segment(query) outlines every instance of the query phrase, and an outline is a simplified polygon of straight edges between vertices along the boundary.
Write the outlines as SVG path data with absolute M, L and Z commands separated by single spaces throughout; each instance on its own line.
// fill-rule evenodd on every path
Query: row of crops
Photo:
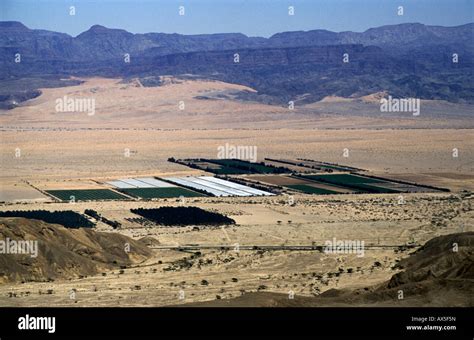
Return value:
M 170 161 L 185 165 L 189 167 L 220 175 L 256 174 L 273 174 L 290 173 L 291 171 L 283 166 L 281 167 L 274 166 L 263 162 L 256 163 L 237 159 L 189 159 L 181 160 L 169 159 Z
M 233 172 L 235 169 L 240 170 L 246 173 L 259 174 L 271 174 L 288 173 L 291 171 L 284 167 L 278 167 L 270 165 L 265 164 L 264 162 L 256 163 L 241 160 L 225 159 L 215 159 L 211 160 L 205 160 L 208 162 L 218 164 L 225 168 L 230 168 Z
M 179 187 L 168 187 L 166 188 L 137 188 L 121 189 L 121 191 L 131 196 L 146 199 L 165 198 L 188 197 L 202 197 L 207 195 L 202 194 L 198 192 Z
M 46 192 L 52 196 L 62 201 L 68 201 L 75 202 L 73 201 L 106 200 L 119 200 L 130 199 L 123 195 L 111 190 L 107 189 L 77 189 L 75 190 L 47 190 Z
M 161 207 L 154 209 L 145 209 L 141 208 L 137 209 L 131 209 L 132 213 L 139 215 L 147 219 L 160 225 L 164 225 L 168 226 L 175 225 L 181 226 L 192 225 L 218 225 L 235 224 L 234 220 L 224 215 L 217 213 L 208 211 L 195 207 Z
M 79 227 L 91 228 L 96 225 L 90 221 L 79 213 L 72 211 L 55 211 L 35 210 L 33 211 L 4 211 L 0 212 L 0 217 L 21 217 L 30 219 L 34 219 L 42 221 L 53 224 L 58 224 L 62 225 L 67 228 L 81 228 Z
M 119 189 L 119 191 L 129 196 L 127 196 L 115 191 L 107 189 L 94 189 L 60 190 L 48 190 L 47 193 L 59 200 L 72 202 L 79 201 L 91 201 L 114 200 L 129 200 L 131 196 L 137 198 L 147 199 L 164 198 L 193 197 L 199 197 L 206 196 L 205 194 L 179 187 L 169 187 L 167 188 L 135 188 Z
M 339 194 L 340 192 L 330 190 L 311 186 L 302 184 L 299 184 L 295 185 L 285 185 L 285 187 L 286 187 L 309 194 Z
M 131 212 L 159 225 L 171 226 L 200 225 L 207 225 L 211 226 L 222 225 L 235 224 L 234 220 L 224 215 L 214 212 L 208 211 L 195 207 L 161 207 L 156 209 L 131 209 Z M 55 211 L 35 210 L 33 211 L 6 211 L 0 212 L 0 217 L 19 217 L 38 220 L 48 223 L 62 225 L 67 228 L 91 228 L 96 225 L 81 214 L 73 211 Z M 114 229 L 122 227 L 120 223 L 105 218 L 96 211 L 87 208 L 84 213 L 98 221 L 111 225 Z
M 399 193 L 399 190 L 391 189 L 379 186 L 376 184 L 387 184 L 391 182 L 378 179 L 362 176 L 350 174 L 329 174 L 327 175 L 303 175 L 298 177 L 310 180 L 315 182 L 333 185 L 343 188 L 348 188 L 360 193 Z

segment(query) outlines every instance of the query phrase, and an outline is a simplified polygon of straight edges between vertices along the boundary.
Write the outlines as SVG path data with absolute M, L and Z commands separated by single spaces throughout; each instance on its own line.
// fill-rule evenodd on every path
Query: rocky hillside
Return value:
M 95 25 L 75 38 L 66 34 L 43 30 L 33 30 L 18 22 L 0 22 L 0 46 L 2 53 L 9 52 L 21 53 L 35 59 L 65 60 L 84 61 L 93 59 L 97 60 L 120 59 L 125 52 L 135 56 L 145 51 L 147 56 L 155 56 L 198 51 L 216 51 L 252 48 L 275 48 L 355 44 L 367 46 L 394 47 L 392 52 L 401 51 L 424 46 L 443 45 L 463 45 L 473 51 L 473 23 L 454 27 L 429 26 L 417 23 L 383 26 L 369 29 L 364 32 L 334 32 L 323 30 L 300 31 L 277 33 L 269 38 L 251 37 L 238 33 L 187 35 L 158 33 L 134 34 L 121 29 L 112 29 L 99 25 Z
M 33 257 L 29 254 L 1 254 L 0 259 L 0 282 L 45 281 L 50 280 L 75 278 L 99 273 L 104 271 L 127 266 L 144 261 L 151 255 L 151 251 L 145 244 L 135 241 L 130 238 L 117 233 L 111 233 L 97 232 L 89 228 L 67 229 L 59 225 L 45 223 L 40 221 L 21 218 L 0 218 L 0 241 L 12 240 L 16 241 L 25 240 L 36 240 L 38 245 L 37 257 Z M 125 251 L 127 242 L 130 246 L 130 252 Z
M 276 46 L 299 46 L 339 44 L 355 44 L 372 45 L 387 48 L 391 48 L 393 53 L 405 52 L 413 48 L 419 48 L 424 46 L 445 45 L 469 47 L 471 52 L 473 47 L 473 36 L 474 24 L 472 23 L 455 27 L 430 26 L 417 23 L 405 23 L 407 24 L 389 25 L 369 29 L 363 32 L 343 32 L 337 33 L 324 30 L 317 30 L 293 32 L 284 32 L 273 35 L 269 40 L 270 44 Z
M 332 32 L 323 30 L 278 33 L 269 38 L 249 37 L 239 33 L 188 35 L 156 33 L 135 34 L 119 29 L 110 29 L 96 24 L 76 37 L 61 33 L 30 29 L 18 22 L 0 22 L 0 78 L 8 90 L 0 94 L 0 107 L 15 108 L 15 103 L 35 96 L 37 80 L 20 87 L 18 79 L 28 78 L 42 79 L 46 77 L 65 78 L 73 76 L 140 77 L 146 86 L 160 85 L 156 79 L 163 75 L 192 75 L 206 79 L 215 79 L 248 86 L 257 90 L 259 94 L 249 94 L 240 99 L 262 101 L 284 105 L 290 100 L 305 103 L 318 101 L 327 96 L 357 97 L 384 91 L 395 97 L 414 97 L 424 99 L 440 99 L 455 102 L 474 102 L 474 86 L 472 79 L 474 60 L 474 24 L 451 27 L 430 26 L 419 24 L 403 24 L 373 28 L 363 32 Z M 15 54 L 21 54 L 21 62 L 15 62 Z M 453 63 L 453 54 L 458 54 L 457 62 Z M 126 54 L 131 59 L 126 63 Z

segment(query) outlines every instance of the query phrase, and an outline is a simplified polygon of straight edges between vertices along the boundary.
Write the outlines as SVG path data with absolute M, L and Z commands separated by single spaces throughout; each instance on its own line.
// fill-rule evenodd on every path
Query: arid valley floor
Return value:
M 438 236 L 474 231 L 473 191 L 474 187 L 474 122 L 469 105 L 430 101 L 422 101 L 421 115 L 417 117 L 407 114 L 380 114 L 376 95 L 358 99 L 328 98 L 324 101 L 294 109 L 240 101 L 232 97 L 239 91 L 246 90 L 241 86 L 217 82 L 170 79 L 161 87 L 145 88 L 135 81 L 93 78 L 78 86 L 43 90 L 42 95 L 17 108 L 0 113 L 0 210 L 73 210 L 81 213 L 86 209 L 94 209 L 107 218 L 122 223 L 122 228 L 115 230 L 100 222 L 96 230 L 125 235 L 135 240 L 156 238 L 156 247 L 195 244 L 217 247 L 196 253 L 169 249 L 153 249 L 150 256 L 123 268 L 108 268 L 90 275 L 64 277 L 42 282 L 22 282 L 21 274 L 15 282 L 0 282 L 0 306 L 168 306 L 253 296 L 256 305 L 282 305 L 280 297 L 297 302 L 299 298 L 313 298 L 332 289 L 374 292 L 402 270 L 395 265 L 428 241 Z M 266 197 L 207 197 L 150 201 L 112 201 L 64 203 L 54 201 L 40 192 L 46 188 L 95 188 L 98 182 L 124 177 L 204 174 L 204 172 L 166 161 L 170 157 L 185 158 L 216 157 L 217 148 L 225 144 L 258 146 L 258 158 L 306 158 L 366 169 L 368 174 L 450 189 L 450 192 L 403 194 L 402 205 L 398 194 L 318 195 L 285 195 Z M 125 219 L 132 217 L 131 208 L 181 205 L 201 207 L 233 218 L 237 224 L 232 226 L 194 229 L 190 227 L 144 227 Z M 447 285 L 442 292 L 408 290 L 404 299 L 397 298 L 397 289 L 376 298 L 353 302 L 357 305 L 473 306 L 471 276 L 470 291 L 464 288 L 465 295 L 459 295 L 460 290 Z M 326 254 L 312 251 L 268 250 L 220 250 L 220 245 L 302 245 L 321 244 L 334 238 L 344 240 L 363 240 L 368 248 L 362 258 L 351 254 Z M 82 113 L 54 113 L 54 99 L 64 97 L 93 95 L 96 99 L 96 113 L 92 116 Z M 376 248 L 381 245 L 402 246 L 416 243 L 414 248 Z M 0 225 L 25 222 L 7 218 L 0 220 Z M 280 293 L 278 303 L 269 293 Z M 184 111 L 177 108 L 180 101 L 185 103 Z M 264 302 L 251 292 L 266 297 Z M 322 300 L 319 305 L 336 305 Z M 203 94 L 211 99 L 195 99 Z M 472 261 L 472 242 L 469 247 Z

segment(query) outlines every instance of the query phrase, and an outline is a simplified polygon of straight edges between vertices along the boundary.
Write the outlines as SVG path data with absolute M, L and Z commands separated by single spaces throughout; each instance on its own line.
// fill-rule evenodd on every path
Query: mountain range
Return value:
M 4 108 L 14 107 L 16 102 L 36 96 L 38 87 L 47 87 L 52 80 L 72 76 L 139 77 L 145 86 L 160 86 L 160 75 L 190 76 L 218 80 L 250 86 L 258 90 L 257 94 L 244 94 L 241 98 L 280 104 L 293 100 L 305 103 L 317 101 L 329 95 L 356 97 L 376 92 L 384 91 L 394 96 L 413 97 L 468 102 L 474 101 L 472 77 L 474 49 L 474 23 L 453 27 L 430 26 L 417 23 L 399 24 L 368 29 L 364 32 L 333 32 L 325 30 L 300 31 L 278 33 L 268 38 L 252 37 L 237 33 L 190 35 L 156 33 L 134 34 L 121 29 L 112 29 L 96 25 L 75 37 L 62 33 L 28 28 L 20 22 L 0 22 L 0 78 L 3 84 L 0 88 L 0 101 Z M 14 62 L 16 54 L 21 54 L 21 62 Z M 26 78 L 35 80 L 26 82 L 20 80 Z M 124 62 L 127 54 L 131 62 Z M 457 62 L 452 61 L 457 54 Z

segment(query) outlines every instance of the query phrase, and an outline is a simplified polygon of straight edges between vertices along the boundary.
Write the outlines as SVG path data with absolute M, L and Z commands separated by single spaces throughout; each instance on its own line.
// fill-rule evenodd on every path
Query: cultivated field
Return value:
M 351 193 L 355 192 L 345 188 L 343 188 L 309 181 L 302 178 L 297 178 L 285 176 L 279 176 L 276 175 L 272 176 L 248 176 L 249 179 L 278 186 L 282 186 L 299 190 L 311 190 L 311 188 L 317 189 L 321 189 L 323 193 L 341 193 Z

